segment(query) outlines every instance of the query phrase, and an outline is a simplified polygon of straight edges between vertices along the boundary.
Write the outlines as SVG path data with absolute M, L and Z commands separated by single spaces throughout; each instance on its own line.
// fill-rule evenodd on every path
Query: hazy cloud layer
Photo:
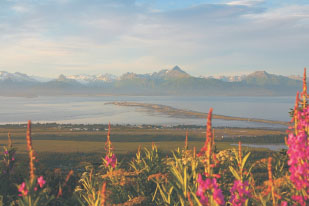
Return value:
M 106 0 L 47 0 L 43 1 L 35 0 L 1 0 L 0 5 L 0 69 L 12 72 L 17 71 L 31 74 L 53 76 L 61 73 L 68 74 L 88 73 L 93 74 L 108 72 L 118 74 L 130 71 L 141 73 L 151 72 L 170 67 L 177 64 L 193 75 L 210 75 L 222 73 L 230 73 L 247 72 L 257 70 L 266 70 L 273 73 L 290 74 L 300 74 L 303 67 L 308 66 L 309 52 L 309 4 L 304 1 L 267 1 L 257 0 L 215 1 L 198 0 L 192 1 L 166 0 L 162 1 Z

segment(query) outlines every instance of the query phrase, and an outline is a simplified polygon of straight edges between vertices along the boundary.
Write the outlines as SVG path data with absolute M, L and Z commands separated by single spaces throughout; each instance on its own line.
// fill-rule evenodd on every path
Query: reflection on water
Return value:
M 288 121 L 289 119 L 288 111 L 293 105 L 293 97 L 152 97 L 130 96 L 112 96 L 90 97 L 60 96 L 62 97 L 42 97 L 32 98 L 10 97 L 0 97 L 0 124 L 21 122 L 23 123 L 30 119 L 36 122 L 82 123 L 87 124 L 100 123 L 105 124 L 109 122 L 116 124 L 147 124 L 178 125 L 187 124 L 194 125 L 205 125 L 206 120 L 200 119 L 180 118 L 170 117 L 166 115 L 153 112 L 149 113 L 133 107 L 124 107 L 113 105 L 106 105 L 103 103 L 114 101 L 127 101 L 160 104 L 166 105 L 178 108 L 203 112 L 207 112 L 211 106 L 214 108 L 214 113 L 231 116 L 260 118 L 265 119 Z M 279 125 L 268 125 L 268 124 L 237 121 L 213 120 L 214 126 L 241 127 L 283 127 Z
M 255 148 L 263 148 L 268 149 L 274 151 L 279 151 L 283 149 L 288 149 L 288 147 L 284 144 L 243 144 L 242 142 L 242 146 L 250 147 Z M 238 144 L 230 144 L 233 146 L 238 146 Z

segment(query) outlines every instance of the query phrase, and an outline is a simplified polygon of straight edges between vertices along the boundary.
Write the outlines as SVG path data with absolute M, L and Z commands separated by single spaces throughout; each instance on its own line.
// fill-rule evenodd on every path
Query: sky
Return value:
M 19 72 L 37 76 L 56 77 L 60 74 L 70 75 L 81 74 L 93 74 L 110 73 L 118 75 L 127 72 L 148 73 L 171 68 L 176 64 L 193 76 L 228 75 L 242 74 L 260 70 L 265 70 L 270 73 L 286 75 L 300 75 L 305 67 L 309 67 L 309 0 L 303 0 L 170 0 L 0 0 L 0 71 Z

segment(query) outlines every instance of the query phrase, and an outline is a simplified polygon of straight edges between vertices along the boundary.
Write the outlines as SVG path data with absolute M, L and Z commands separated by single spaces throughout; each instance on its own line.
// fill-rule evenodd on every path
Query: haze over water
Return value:
M 107 105 L 104 103 L 115 101 L 126 101 L 166 105 L 181 109 L 203 112 L 208 112 L 209 108 L 213 107 L 214 113 L 229 116 L 254 118 L 285 121 L 290 121 L 288 113 L 293 106 L 294 97 L 196 97 L 188 97 L 144 96 L 119 96 L 83 97 L 62 96 L 60 97 L 40 97 L 32 98 L 10 97 L 0 97 L 1 110 L 0 111 L 0 124 L 13 123 L 24 123 L 29 119 L 35 122 L 49 122 L 81 124 L 106 124 L 110 122 L 113 124 L 139 124 L 174 125 L 205 125 L 206 120 L 202 119 L 182 118 L 171 117 L 160 113 L 148 111 L 135 107 L 124 107 L 113 105 Z M 213 122 L 214 126 L 241 127 L 283 127 L 279 125 L 269 125 L 265 124 L 240 121 L 215 120 Z

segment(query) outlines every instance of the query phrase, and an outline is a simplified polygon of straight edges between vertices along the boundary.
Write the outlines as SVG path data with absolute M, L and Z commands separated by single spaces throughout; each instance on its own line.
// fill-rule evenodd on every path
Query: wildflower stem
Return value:
M 101 205 L 99 206 L 105 206 L 106 194 L 106 182 L 104 182 L 102 186 L 101 192 L 100 195 L 101 201 Z
M 31 183 L 34 181 L 35 177 L 35 172 L 34 174 L 35 169 L 33 160 L 35 159 L 34 152 L 32 145 L 31 128 L 31 122 L 29 119 L 27 127 L 27 133 L 26 137 L 27 141 L 27 146 L 29 154 L 29 161 L 30 175 L 30 179 Z
M 211 107 L 208 114 L 207 122 L 206 135 L 206 146 L 205 144 L 206 148 L 206 164 L 207 164 L 205 169 L 206 169 L 205 173 L 209 175 L 210 175 L 211 171 L 210 164 L 211 148 L 211 144 L 212 140 L 211 141 L 212 135 L 212 130 L 211 126 L 212 114 L 213 109 Z
M 243 175 L 242 160 L 242 155 L 241 146 L 241 142 L 239 141 L 238 147 L 239 145 L 238 152 L 238 158 L 239 160 L 238 164 L 240 172 L 241 182 L 242 180 L 242 175 L 243 177 L 242 173 Z
M 185 143 L 185 150 L 189 149 L 188 148 L 188 130 L 186 130 L 186 134 Z
M 110 122 L 108 126 L 107 142 L 108 151 L 108 155 L 110 155 L 111 149 L 110 133 L 111 128 L 110 124 Z
M 303 108 L 306 108 L 307 92 L 307 88 L 306 79 L 306 68 L 304 68 L 303 83 L 303 93 L 302 91 L 301 95 L 303 99 Z
M 12 149 L 10 148 L 12 148 L 12 143 L 11 136 L 10 132 L 8 132 L 8 148 Z
M 273 206 L 276 206 L 276 202 L 275 197 L 274 187 L 272 175 L 271 163 L 272 159 L 270 156 L 268 159 L 268 170 L 269 182 L 269 186 L 271 190 L 271 191 Z

